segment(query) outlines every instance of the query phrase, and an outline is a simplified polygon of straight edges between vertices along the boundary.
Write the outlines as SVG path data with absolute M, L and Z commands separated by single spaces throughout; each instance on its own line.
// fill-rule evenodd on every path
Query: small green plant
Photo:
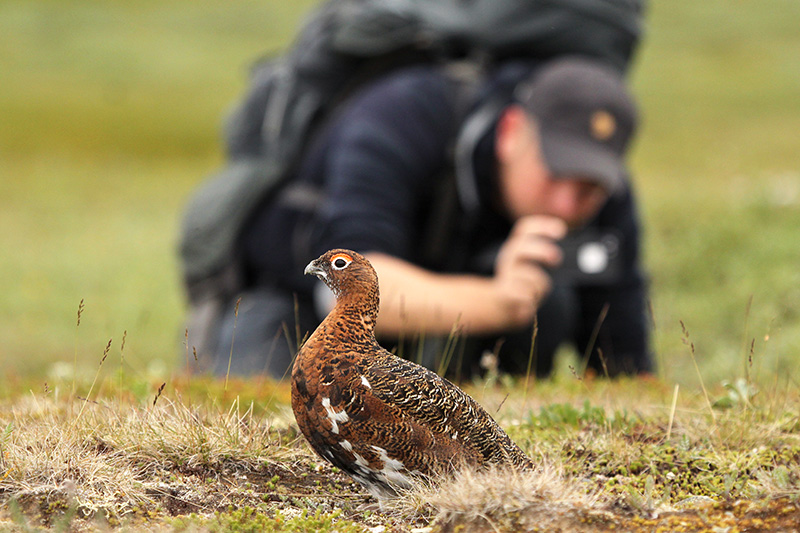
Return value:
M 624 430 L 630 428 L 638 421 L 636 416 L 624 410 L 616 410 L 610 416 L 602 406 L 592 406 L 587 398 L 579 408 L 567 403 L 557 403 L 541 407 L 538 414 L 531 412 L 529 421 L 533 426 L 543 428 L 556 428 L 564 426 L 568 426 L 576 428 L 590 426 Z
M 722 385 L 725 390 L 725 394 L 714 400 L 713 407 L 719 409 L 730 409 L 736 407 L 741 407 L 746 408 L 751 407 L 753 398 L 757 395 L 758 391 L 756 386 L 744 378 L 739 378 L 733 381 L 723 381 Z
M 652 475 L 645 476 L 643 492 L 641 492 L 631 485 L 627 486 L 627 500 L 630 505 L 638 511 L 643 512 L 648 514 L 652 513 L 660 502 L 656 500 L 655 493 L 655 481 Z

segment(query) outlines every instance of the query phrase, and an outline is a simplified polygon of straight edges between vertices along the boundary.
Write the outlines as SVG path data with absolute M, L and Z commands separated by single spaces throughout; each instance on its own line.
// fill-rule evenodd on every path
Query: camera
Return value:
M 589 227 L 574 231 L 556 243 L 561 247 L 563 258 L 561 265 L 548 271 L 555 283 L 564 285 L 583 286 L 601 286 L 616 282 L 622 274 L 623 267 L 621 256 L 622 235 L 614 229 Z M 502 245 L 502 241 L 484 248 L 472 258 L 473 272 L 488 275 L 492 274 L 497 256 Z
M 618 279 L 622 271 L 622 263 L 620 255 L 621 243 L 621 236 L 617 231 L 610 229 L 586 228 L 568 235 L 558 243 L 563 253 L 563 260 L 560 266 L 551 272 L 555 283 L 567 283 L 575 285 L 601 285 L 613 283 Z

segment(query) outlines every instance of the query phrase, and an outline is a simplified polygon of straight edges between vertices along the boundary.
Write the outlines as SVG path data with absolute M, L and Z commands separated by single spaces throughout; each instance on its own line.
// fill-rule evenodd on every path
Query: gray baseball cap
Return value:
M 542 151 L 546 164 L 554 176 L 578 176 L 596 180 L 612 192 L 624 187 L 626 172 L 624 162 L 626 149 L 634 133 L 638 119 L 634 101 L 618 72 L 601 63 L 583 58 L 568 57 L 548 62 L 534 74 L 532 78 L 520 84 L 516 96 L 519 101 L 535 119 L 538 125 Z

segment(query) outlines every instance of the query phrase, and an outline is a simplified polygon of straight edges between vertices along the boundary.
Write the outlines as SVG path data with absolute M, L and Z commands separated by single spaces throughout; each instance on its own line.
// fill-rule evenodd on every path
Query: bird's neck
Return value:
M 333 309 L 327 319 L 333 318 L 338 322 L 344 321 L 356 328 L 362 327 L 373 334 L 377 319 L 379 308 L 379 297 L 377 291 L 366 290 L 357 294 L 350 294 L 346 291 L 340 294 Z
M 377 319 L 378 311 L 377 306 L 365 305 L 363 301 L 356 303 L 344 301 L 339 301 L 335 306 L 331 314 L 339 318 L 355 324 L 363 324 L 366 329 L 373 330 Z

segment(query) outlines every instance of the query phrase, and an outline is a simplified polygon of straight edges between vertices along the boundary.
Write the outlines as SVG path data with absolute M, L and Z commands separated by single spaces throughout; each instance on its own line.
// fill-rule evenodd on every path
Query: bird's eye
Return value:
M 331 264 L 334 270 L 341 270 L 345 268 L 352 262 L 352 258 L 348 255 L 344 254 L 336 254 L 331 260 Z

